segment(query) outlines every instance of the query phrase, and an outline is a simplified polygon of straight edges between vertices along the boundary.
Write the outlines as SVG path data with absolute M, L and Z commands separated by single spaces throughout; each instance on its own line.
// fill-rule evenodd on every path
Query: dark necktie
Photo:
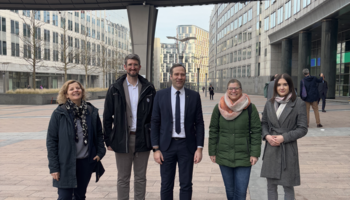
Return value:
M 180 91 L 177 91 L 176 94 L 176 100 L 175 115 L 175 130 L 177 134 L 180 134 L 181 130 L 180 123 L 180 96 L 179 98 Z

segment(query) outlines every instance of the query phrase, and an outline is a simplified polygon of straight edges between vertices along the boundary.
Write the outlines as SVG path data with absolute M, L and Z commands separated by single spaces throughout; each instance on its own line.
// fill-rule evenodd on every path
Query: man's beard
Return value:
M 127 72 L 127 74 L 131 77 L 137 77 L 138 75 L 138 73 L 132 75 L 131 73 Z

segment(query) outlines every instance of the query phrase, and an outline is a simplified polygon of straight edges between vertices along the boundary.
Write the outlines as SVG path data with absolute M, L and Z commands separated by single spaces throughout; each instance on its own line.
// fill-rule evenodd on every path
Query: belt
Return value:
M 182 138 L 175 137 L 171 138 L 175 140 L 181 140 L 186 138 Z
M 136 133 L 137 132 L 130 131 L 130 133 L 129 131 L 130 135 L 135 135 Z

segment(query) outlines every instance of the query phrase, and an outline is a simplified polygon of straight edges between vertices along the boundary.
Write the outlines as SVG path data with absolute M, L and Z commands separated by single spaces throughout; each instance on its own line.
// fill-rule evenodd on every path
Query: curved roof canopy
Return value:
M 0 8 L 3 9 L 28 10 L 92 10 L 115 9 L 126 9 L 127 6 L 132 5 L 152 5 L 156 7 L 180 6 L 197 5 L 216 4 L 221 3 L 225 3 L 244 2 L 246 1 L 232 0 L 0 0 Z

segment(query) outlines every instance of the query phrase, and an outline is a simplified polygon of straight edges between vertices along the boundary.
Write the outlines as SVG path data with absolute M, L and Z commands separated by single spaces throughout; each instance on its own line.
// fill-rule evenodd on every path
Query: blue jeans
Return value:
M 233 168 L 225 166 L 220 165 L 220 168 L 225 186 L 227 198 L 229 200 L 246 200 L 246 194 L 249 182 L 250 174 L 251 170 L 251 166 L 249 167 L 239 167 Z

